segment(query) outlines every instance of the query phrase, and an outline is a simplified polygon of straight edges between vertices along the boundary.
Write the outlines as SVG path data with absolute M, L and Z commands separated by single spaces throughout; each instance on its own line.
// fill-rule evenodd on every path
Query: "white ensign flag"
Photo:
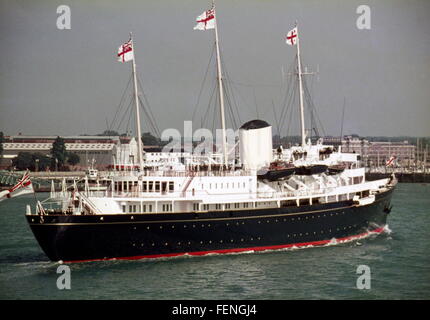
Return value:
M 286 38 L 286 43 L 291 46 L 296 45 L 298 39 L 298 35 L 297 28 L 296 26 L 295 28 L 289 31 Z
M 194 28 L 194 30 L 203 30 L 214 29 L 215 27 L 215 15 L 214 8 L 211 8 L 211 9 L 204 12 L 196 18 L 197 25 Z
M 119 62 L 127 62 L 134 59 L 133 48 L 132 44 L 132 40 L 130 38 L 130 40 L 119 47 L 117 56 Z

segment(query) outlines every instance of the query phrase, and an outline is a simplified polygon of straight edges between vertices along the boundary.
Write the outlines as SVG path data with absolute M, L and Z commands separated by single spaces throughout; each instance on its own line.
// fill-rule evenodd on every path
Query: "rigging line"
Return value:
M 222 84 L 224 89 L 225 95 L 226 100 L 228 108 L 226 109 L 228 110 L 231 123 L 236 130 L 237 128 L 237 124 L 236 119 L 234 113 L 232 101 L 231 102 L 230 96 L 234 97 L 233 96 L 233 95 L 229 93 L 232 91 L 230 87 L 230 86 L 227 85 L 226 80 L 225 82 L 223 78 Z M 228 77 L 228 74 L 226 70 L 225 75 L 226 73 L 226 77 Z
M 318 123 L 323 134 L 324 135 L 326 135 L 323 124 L 322 123 L 320 119 L 318 114 L 317 109 L 316 109 L 309 91 L 308 85 L 307 84 L 305 80 L 305 91 L 310 101 L 310 105 L 312 109 L 312 114 L 313 112 L 314 117 L 316 117 Z M 319 132 L 317 132 L 318 137 L 319 136 Z M 316 125 L 318 125 L 317 123 Z
M 125 117 L 129 111 L 130 111 L 133 100 L 132 96 L 130 94 L 130 101 L 127 107 L 127 108 L 123 114 L 121 119 L 120 122 L 119 122 L 117 127 L 117 131 L 120 131 L 120 128 Z M 126 129 L 126 135 L 128 134 Z
M 224 88 L 228 89 L 225 94 L 226 94 L 226 98 L 229 102 L 231 110 L 232 116 L 232 122 L 234 122 L 234 127 L 237 128 L 237 124 L 234 113 L 233 108 L 234 106 L 236 109 L 236 111 L 240 122 L 240 115 L 238 111 L 238 107 L 234 96 L 233 91 L 228 82 L 230 82 L 230 77 L 228 71 L 228 69 L 224 61 L 224 57 L 222 52 L 221 51 L 220 57 L 224 72 L 225 76 L 222 82 L 223 84 L 223 88 Z M 230 102 L 233 101 L 234 105 Z M 231 100 L 230 98 L 231 95 Z
M 274 119 L 277 131 L 277 133 L 279 137 L 279 139 L 281 138 L 280 131 L 279 121 L 278 121 L 279 119 L 277 117 L 275 106 L 273 99 L 272 100 L 272 107 L 274 115 Z
M 205 73 L 203 81 L 200 88 L 196 104 L 193 111 L 192 116 L 192 121 L 194 121 L 195 114 L 199 105 L 201 96 L 203 91 L 204 85 L 206 82 L 207 77 L 214 54 L 216 46 L 215 47 L 215 42 L 214 42 L 212 47 L 211 54 L 207 67 Z
M 292 85 L 293 86 L 290 85 L 289 95 L 286 95 L 285 101 L 284 104 L 283 112 L 280 117 L 280 130 L 282 133 L 284 122 L 285 124 L 285 120 L 289 114 L 290 113 L 292 118 L 292 111 L 290 112 L 290 110 L 294 109 L 293 105 L 295 102 L 295 96 L 298 84 L 295 80 Z M 290 128 L 288 125 L 288 129 Z
M 132 108 L 128 109 L 130 110 L 128 117 L 127 126 L 126 125 L 126 130 L 127 132 L 130 128 L 130 132 L 132 132 L 132 129 L 130 127 L 130 122 L 132 118 L 133 112 Z M 137 131 L 135 126 L 135 124 L 133 128 L 134 130 L 135 133 Z M 136 137 L 137 139 L 137 135 L 136 133 Z M 134 124 L 134 121 L 133 122 Z
M 148 127 L 150 127 L 155 135 L 159 138 L 160 136 L 157 128 L 156 125 L 148 112 L 148 110 L 144 107 L 140 97 L 139 96 L 139 100 L 141 104 L 140 106 L 145 115 L 145 118 L 143 118 L 147 121 Z
M 113 120 L 112 120 L 110 125 L 109 128 L 113 128 L 115 122 L 119 112 L 122 108 L 122 103 L 123 105 L 124 99 L 125 97 L 129 87 L 132 79 L 132 75 L 130 75 L 129 79 L 125 88 L 123 92 L 119 103 L 115 114 Z
M 154 123 L 154 127 L 155 133 L 160 139 L 160 132 L 157 122 L 153 113 L 152 114 L 152 109 L 146 96 L 145 92 L 143 88 L 143 84 L 139 77 L 138 78 L 138 83 L 145 103 L 143 103 L 139 96 L 139 101 L 141 102 L 141 106 L 143 106 L 143 108 L 147 108 L 152 119 L 151 121 Z
M 235 97 L 233 93 L 233 89 L 227 82 L 229 81 L 223 82 L 223 84 L 225 88 L 226 94 L 226 100 L 228 101 L 229 109 L 229 110 L 231 114 L 231 120 L 236 130 L 238 128 L 236 116 L 237 114 L 237 117 L 240 124 L 241 122 L 240 114 L 238 110 L 238 105 L 236 101 Z
M 229 82 L 236 85 L 248 87 L 276 87 L 278 88 L 282 85 L 278 84 L 267 84 L 261 83 L 249 84 L 232 80 L 230 78 Z
M 228 107 L 227 109 L 229 113 L 230 119 L 231 122 L 234 128 L 237 129 L 237 125 L 233 111 L 231 102 L 228 94 L 226 94 L 226 100 Z M 228 93 L 229 88 L 228 90 L 225 86 L 224 83 L 222 84 L 225 88 L 225 92 Z
M 147 121 L 153 132 L 159 138 L 160 138 L 160 134 L 159 129 L 157 125 L 157 123 L 152 113 L 150 107 L 146 108 L 145 105 L 140 97 L 139 96 L 140 106 L 140 107 L 143 111 L 145 115 L 144 121 Z
M 208 127 L 209 125 L 208 118 L 210 109 L 212 102 L 212 100 L 215 94 L 217 87 L 217 86 L 215 83 L 212 90 L 212 93 L 208 102 L 208 105 L 206 111 L 204 115 L 205 123 Z
M 296 82 L 291 82 L 294 80 L 295 76 L 292 72 L 294 68 L 293 66 L 295 62 L 294 60 L 290 65 L 287 71 L 288 71 L 288 75 L 285 87 L 286 88 L 284 97 L 283 99 L 281 112 L 280 117 L 280 123 L 282 123 L 284 118 L 285 118 L 285 113 L 288 112 L 288 108 L 289 106 L 288 102 L 291 98 L 293 91 L 291 91 L 292 87 L 292 83 L 294 87 Z
M 235 116 L 233 108 L 234 107 L 240 124 L 241 122 L 240 115 L 238 105 L 235 97 L 233 88 L 230 84 L 231 82 L 231 78 L 229 74 L 228 69 L 225 63 L 224 62 L 224 58 L 222 54 L 221 56 L 221 62 L 225 71 L 225 77 L 223 80 L 223 85 L 227 90 L 228 88 L 228 99 L 233 102 L 231 105 L 233 117 L 235 118 Z M 235 124 L 236 128 L 238 127 Z
M 211 131 L 214 132 L 215 126 L 215 121 L 217 117 L 217 110 L 216 106 L 220 105 L 219 104 L 219 96 L 217 93 L 215 96 L 215 101 L 214 105 L 213 110 L 212 125 Z M 218 83 L 217 81 L 216 86 L 217 90 L 215 91 L 219 91 L 218 87 Z
M 291 135 L 290 134 L 291 128 L 291 124 L 292 120 L 295 115 L 295 110 L 298 108 L 294 108 L 293 105 L 296 101 L 297 100 L 296 95 L 296 93 L 298 85 L 296 81 L 294 81 L 294 85 L 292 93 L 292 103 L 289 104 L 289 109 L 290 117 L 288 118 L 287 131 L 287 136 Z M 281 125 L 283 123 L 282 121 Z
M 296 92 L 298 89 L 298 83 L 295 78 L 295 75 L 291 73 L 288 85 L 289 85 L 290 90 L 290 94 L 285 102 L 286 103 L 286 107 L 285 111 L 286 111 L 282 116 L 281 120 L 282 120 L 281 124 L 285 121 L 285 117 L 286 117 L 290 109 L 294 108 L 293 105 L 296 101 L 295 100 L 295 96 Z

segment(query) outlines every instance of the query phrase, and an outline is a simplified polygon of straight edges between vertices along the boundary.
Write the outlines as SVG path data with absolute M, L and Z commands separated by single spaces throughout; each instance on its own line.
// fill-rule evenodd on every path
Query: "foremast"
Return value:
M 217 74 L 219 91 L 220 105 L 220 113 L 222 133 L 223 160 L 223 163 L 226 167 L 228 164 L 228 157 L 226 141 L 225 113 L 224 108 L 224 96 L 222 80 L 222 74 L 220 54 L 219 44 L 219 40 L 217 24 L 217 18 L 215 6 L 215 1 L 213 0 L 212 3 L 214 18 L 215 39 L 217 59 Z
M 135 57 L 135 47 L 131 31 L 130 33 L 130 39 L 132 46 L 133 53 L 132 66 L 132 70 L 134 86 L 134 94 L 136 118 L 137 141 L 138 153 L 138 159 L 137 159 L 139 166 L 140 170 L 143 170 L 143 153 L 142 138 L 140 118 L 140 114 L 138 94 L 137 85 L 137 77 Z
M 296 44 L 297 52 L 298 75 L 299 89 L 299 101 L 300 113 L 301 135 L 301 141 L 302 147 L 304 147 L 306 143 L 305 128 L 304 111 L 303 98 L 303 91 L 302 76 L 303 76 L 301 68 L 300 49 L 300 40 L 298 34 L 298 26 L 296 21 L 295 27 L 297 36 Z

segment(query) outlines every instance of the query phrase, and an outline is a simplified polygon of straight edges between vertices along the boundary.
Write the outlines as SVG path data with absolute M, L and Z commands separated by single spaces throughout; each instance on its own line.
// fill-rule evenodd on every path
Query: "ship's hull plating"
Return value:
M 222 211 L 198 213 L 93 215 L 82 216 L 62 215 L 26 215 L 28 222 L 42 249 L 51 260 L 68 262 L 113 259 L 134 259 L 181 255 L 185 254 L 196 255 L 211 253 L 221 253 L 286 248 L 294 246 L 313 245 L 324 245 L 335 239 L 341 240 L 352 239 L 367 235 L 371 232 L 381 232 L 386 224 L 386 219 L 389 212 L 392 190 L 377 195 L 374 203 L 363 206 L 355 206 L 352 201 L 323 204 L 306 205 L 269 209 L 257 209 L 234 211 Z

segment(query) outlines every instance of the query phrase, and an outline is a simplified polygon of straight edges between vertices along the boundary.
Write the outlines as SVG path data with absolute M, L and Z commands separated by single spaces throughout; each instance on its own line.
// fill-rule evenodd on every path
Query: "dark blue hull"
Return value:
M 199 213 L 147 214 L 91 215 L 83 216 L 61 215 L 30 215 L 26 216 L 31 229 L 44 252 L 52 261 L 84 261 L 120 258 L 129 259 L 148 258 L 189 254 L 199 255 L 214 252 L 222 253 L 255 250 L 277 249 L 299 245 L 322 245 L 334 239 L 352 239 L 366 234 L 370 231 L 380 232 L 386 224 L 393 188 L 383 193 L 377 194 L 375 202 L 365 206 L 355 206 L 351 200 L 333 203 L 306 205 L 269 209 L 252 209 L 232 211 L 219 211 Z

